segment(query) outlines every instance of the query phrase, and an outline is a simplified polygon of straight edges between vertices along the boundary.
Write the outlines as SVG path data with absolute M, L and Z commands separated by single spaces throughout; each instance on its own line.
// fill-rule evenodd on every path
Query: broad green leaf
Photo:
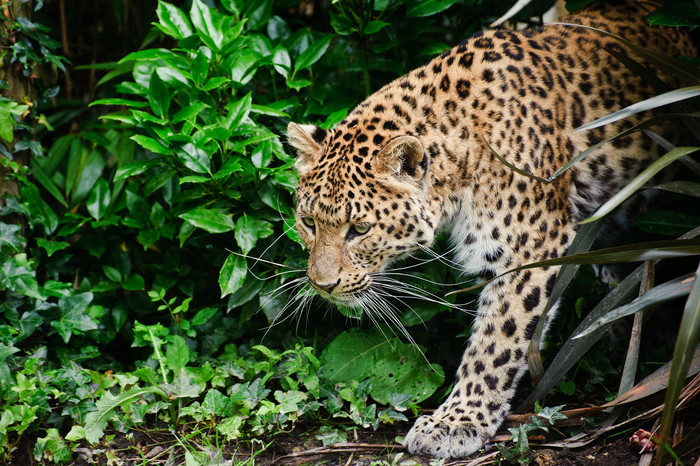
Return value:
M 122 180 L 123 179 L 141 174 L 153 166 L 158 165 L 158 161 L 151 159 L 148 160 L 138 161 L 123 166 L 119 168 L 115 174 L 114 181 Z
M 294 80 L 290 80 L 286 81 L 286 85 L 290 88 L 295 90 L 299 90 L 309 86 L 313 84 L 313 82 L 309 80 L 305 79 L 298 79 Z
M 225 261 L 220 271 L 219 278 L 219 283 L 222 298 L 232 293 L 234 293 L 241 288 L 245 280 L 247 273 L 247 268 L 246 259 L 239 254 L 231 253 Z
M 46 172 L 44 167 L 40 159 L 33 157 L 30 161 L 32 169 L 32 173 L 43 187 L 56 199 L 65 207 L 69 206 L 60 190 L 55 183 Z
M 48 256 L 50 257 L 56 252 L 67 248 L 70 246 L 68 242 L 62 241 L 49 240 L 44 238 L 36 238 L 37 245 L 42 248 L 46 251 Z M 2 229 L 2 224 L 0 224 L 0 232 Z M 0 242 L 3 240 L 0 236 Z
M 71 199 L 73 204 L 79 203 L 87 197 L 97 181 L 101 176 L 106 164 L 106 160 L 96 148 L 88 155 L 87 159 L 81 168 L 77 182 L 74 187 Z
M 98 221 L 102 219 L 106 213 L 111 201 L 111 195 L 108 182 L 101 178 L 97 181 L 90 194 L 86 205 L 88 212 L 94 219 Z
M 230 215 L 226 214 L 220 210 L 208 209 L 203 207 L 199 207 L 179 215 L 179 217 L 197 227 L 205 230 L 211 233 L 222 233 L 234 230 L 235 225 Z
M 148 225 L 150 218 L 150 207 L 143 197 L 129 189 L 126 189 L 126 200 L 127 208 L 133 219 L 137 222 L 139 226 L 143 226 Z
M 210 160 L 209 155 L 201 148 L 190 143 L 186 143 L 181 148 L 176 150 L 178 155 L 187 168 L 197 173 L 207 173 L 211 175 L 210 170 Z
M 193 0 L 190 15 L 193 23 L 201 40 L 210 48 L 218 52 L 221 48 L 223 42 L 224 34 L 221 28 L 222 23 L 220 15 L 216 11 L 211 9 L 200 0 Z
M 273 227 L 269 222 L 253 217 L 251 217 L 244 213 L 236 222 L 235 237 L 243 255 L 247 255 L 249 251 L 253 249 L 258 239 L 269 237 L 273 232 Z
M 60 311 L 60 319 L 51 322 L 51 326 L 55 328 L 66 344 L 68 342 L 75 331 L 82 332 L 97 329 L 97 325 L 92 319 L 87 312 L 87 308 L 93 298 L 93 294 L 89 292 L 59 298 L 58 307 Z
M 372 375 L 372 387 L 370 394 L 378 403 L 389 404 L 390 397 L 398 393 L 410 396 L 410 403 L 419 403 L 432 395 L 442 384 L 444 380 L 444 372 L 441 366 L 434 364 L 429 364 L 420 350 L 415 346 L 400 344 L 400 350 L 382 355 L 376 362 Z
M 205 81 L 207 77 L 209 69 L 209 60 L 204 54 L 201 50 L 199 50 L 192 61 L 191 69 L 192 77 L 196 85 L 202 85 Z
M 414 0 L 407 4 L 409 5 L 407 13 L 406 13 L 408 17 L 421 17 L 430 16 L 443 11 L 447 9 L 454 4 L 458 0 Z
M 275 70 L 286 79 L 289 77 L 291 70 L 291 59 L 287 50 L 283 46 L 278 46 L 273 53 L 272 62 Z
M 196 116 L 203 110 L 209 108 L 209 105 L 202 102 L 198 102 L 182 108 L 173 116 L 171 121 L 174 123 L 178 123 L 182 121 L 187 121 L 193 124 L 196 120 Z
M 0 137 L 8 143 L 12 143 L 14 136 L 13 132 L 15 121 L 12 115 L 6 109 L 0 108 Z
M 362 34 L 369 35 L 373 34 L 379 31 L 390 24 L 386 22 L 379 20 L 371 20 L 365 27 Z
M 676 211 L 666 210 L 652 210 L 642 214 L 634 221 L 633 225 L 645 232 L 667 236 L 678 237 L 700 225 L 700 217 Z
M 162 118 L 167 117 L 170 104 L 171 97 L 165 84 L 157 72 L 151 73 L 148 90 L 148 102 L 150 107 L 156 116 Z
M 142 147 L 148 150 L 157 154 L 164 155 L 168 155 L 172 153 L 171 150 L 158 140 L 147 136 L 141 135 L 134 135 L 129 138 L 138 143 Z
M 140 291 L 144 290 L 145 286 L 145 282 L 142 276 L 138 274 L 133 274 L 122 282 L 122 288 L 129 291 Z
M 333 35 L 327 35 L 321 39 L 313 42 L 300 54 L 295 63 L 295 73 L 311 66 L 319 60 L 324 54 L 328 48 L 332 39 Z
M 383 354 L 393 352 L 399 342 L 395 339 L 388 339 L 376 330 L 364 331 L 357 329 L 351 329 L 342 333 L 323 349 L 320 358 L 324 377 L 332 382 L 363 380 L 368 372 L 372 370 L 377 359 Z
M 20 252 L 24 245 L 24 239 L 20 235 L 20 226 L 18 225 L 0 222 L 0 251 L 7 247 L 12 252 Z M 44 238 L 37 238 L 40 239 Z
M 166 347 L 166 354 L 165 359 L 167 363 L 167 367 L 175 374 L 179 373 L 187 364 L 190 360 L 190 351 L 184 339 L 178 335 L 174 335 L 170 337 L 170 341 Z
M 231 76 L 232 81 L 241 85 L 247 84 L 253 77 L 259 65 L 258 61 L 262 58 L 258 52 L 251 50 L 243 50 L 232 65 Z
M 185 14 L 178 8 L 168 3 L 159 0 L 156 12 L 158 17 L 161 30 L 172 37 L 179 40 L 192 35 L 194 32 L 189 20 Z

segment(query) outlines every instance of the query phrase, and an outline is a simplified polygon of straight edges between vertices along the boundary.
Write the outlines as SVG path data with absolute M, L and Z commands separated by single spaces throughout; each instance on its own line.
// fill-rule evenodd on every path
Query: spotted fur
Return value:
M 605 145 L 551 184 L 546 184 L 513 172 L 491 154 L 486 141 L 509 162 L 535 175 L 545 178 L 584 149 L 641 121 L 635 117 L 588 132 L 573 132 L 581 125 L 653 95 L 653 91 L 605 49 L 629 53 L 607 36 L 584 28 L 562 25 L 550 25 L 537 29 L 521 31 L 493 30 L 478 34 L 372 94 L 332 130 L 290 123 L 287 136 L 298 152 L 297 229 L 309 249 L 308 280 L 321 296 L 343 305 L 363 305 L 382 273 L 393 260 L 432 243 L 438 230 L 449 229 L 458 260 L 466 273 L 496 275 L 526 263 L 564 256 L 575 234 L 577 221 L 595 209 L 660 154 L 658 148 L 640 132 Z M 419 418 L 405 439 L 410 452 L 462 458 L 479 449 L 497 430 L 509 410 L 516 383 L 527 367 L 525 353 L 543 308 L 551 293 L 558 268 L 551 267 L 513 273 L 487 284 L 480 296 L 478 314 L 450 396 L 432 415 Z M 560 21 L 600 27 L 664 55 L 695 55 L 689 38 L 678 29 L 647 26 L 646 14 L 657 6 L 654 1 L 629 1 L 589 8 Z M 668 126 L 655 129 L 669 135 Z

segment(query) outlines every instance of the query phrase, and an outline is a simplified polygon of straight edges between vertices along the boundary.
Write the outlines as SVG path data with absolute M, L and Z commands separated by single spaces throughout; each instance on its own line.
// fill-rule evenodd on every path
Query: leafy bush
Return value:
M 332 126 L 370 92 L 482 28 L 502 13 L 490 2 L 350 0 L 312 6 L 292 0 L 222 1 L 216 10 L 194 0 L 189 11 L 161 1 L 154 12 L 154 28 L 141 49 L 125 56 L 118 64 L 96 65 L 96 69 L 109 68 L 98 89 L 101 98 L 88 106 L 58 99 L 58 108 L 50 106 L 59 89 L 45 82 L 35 103 L 0 98 L 0 137 L 5 141 L 0 162 L 19 187 L 19 196 L 6 195 L 0 215 L 0 392 L 0 441 L 5 461 L 28 434 L 39 438 L 33 453 L 37 460 L 70 461 L 70 451 L 80 442 L 98 443 L 105 432 L 152 426 L 154 422 L 231 439 L 258 437 L 289 429 L 301 420 L 334 418 L 369 427 L 405 419 L 405 412 L 432 395 L 443 381 L 441 364 L 456 364 L 462 346 L 445 337 L 435 342 L 434 334 L 465 337 L 464 316 L 436 303 L 396 303 L 401 322 L 427 350 L 425 354 L 397 341 L 403 329 L 381 327 L 381 331 L 358 329 L 343 332 L 314 318 L 307 330 L 295 308 L 300 291 L 295 277 L 305 269 L 305 255 L 293 229 L 293 190 L 296 180 L 282 134 L 289 120 Z M 64 67 L 43 27 L 18 20 L 22 40 L 5 59 L 14 60 L 29 70 L 37 63 Z M 406 281 L 436 296 L 445 296 L 447 284 L 461 281 L 459 272 L 432 257 L 409 265 L 421 265 Z M 682 213 L 651 213 L 636 223 L 642 230 L 668 232 L 670 224 L 685 232 L 697 220 L 687 202 Z M 573 279 L 586 289 L 572 298 L 586 301 L 591 286 L 606 288 L 589 270 Z M 397 393 L 393 382 L 398 374 L 410 389 L 417 377 L 431 382 L 416 390 Z M 325 442 L 339 441 L 345 434 L 327 426 L 318 437 Z M 458 310 L 475 296 L 473 292 L 447 298 Z M 697 195 L 697 185 L 664 186 L 683 195 Z M 571 330 L 580 323 L 580 315 L 562 323 Z M 386 367 L 387 379 L 378 378 L 376 366 Z M 31 161 L 23 165 L 20 155 L 29 149 Z M 285 328 L 289 318 L 297 318 L 297 328 Z M 557 384 L 562 376 L 555 374 L 546 383 Z M 533 11 L 523 11 L 515 20 L 527 18 Z

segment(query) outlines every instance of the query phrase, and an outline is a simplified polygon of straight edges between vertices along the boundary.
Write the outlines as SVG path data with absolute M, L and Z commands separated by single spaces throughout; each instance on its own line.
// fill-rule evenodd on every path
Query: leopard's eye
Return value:
M 352 224 L 348 232 L 348 236 L 352 237 L 366 234 L 371 228 L 371 224 L 361 223 L 357 223 L 359 224 Z
M 301 219 L 303 224 L 310 229 L 312 229 L 312 231 L 315 227 L 315 222 L 313 218 L 309 217 L 302 217 Z

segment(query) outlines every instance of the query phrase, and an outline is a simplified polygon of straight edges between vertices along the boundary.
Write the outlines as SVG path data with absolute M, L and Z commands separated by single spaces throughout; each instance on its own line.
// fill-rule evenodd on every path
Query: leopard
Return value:
M 650 26 L 646 15 L 661 5 L 658 1 L 632 0 L 594 4 L 544 26 L 521 30 L 495 29 L 482 31 L 373 93 L 332 128 L 289 122 L 286 137 L 296 156 L 296 228 L 309 253 L 305 277 L 315 293 L 337 305 L 369 311 L 381 296 L 377 290 L 394 262 L 433 245 L 440 233 L 451 241 L 455 261 L 464 273 L 490 278 L 479 294 L 475 319 L 450 394 L 433 413 L 419 416 L 403 441 L 411 453 L 447 458 L 465 457 L 483 448 L 508 415 L 517 384 L 528 368 L 526 353 L 560 269 L 555 265 L 511 272 L 522 265 L 565 256 L 582 221 L 664 152 L 648 135 L 638 131 L 606 143 L 554 179 L 551 175 L 584 150 L 639 123 L 650 114 L 640 114 L 588 131 L 576 131 L 581 125 L 653 96 L 657 92 L 619 57 L 626 56 L 644 66 L 670 88 L 678 84 L 603 30 L 652 51 L 669 56 L 695 56 L 697 51 L 688 33 L 679 28 Z M 676 131 L 670 123 L 653 127 L 661 136 Z M 622 228 L 630 214 L 621 213 L 615 217 Z

